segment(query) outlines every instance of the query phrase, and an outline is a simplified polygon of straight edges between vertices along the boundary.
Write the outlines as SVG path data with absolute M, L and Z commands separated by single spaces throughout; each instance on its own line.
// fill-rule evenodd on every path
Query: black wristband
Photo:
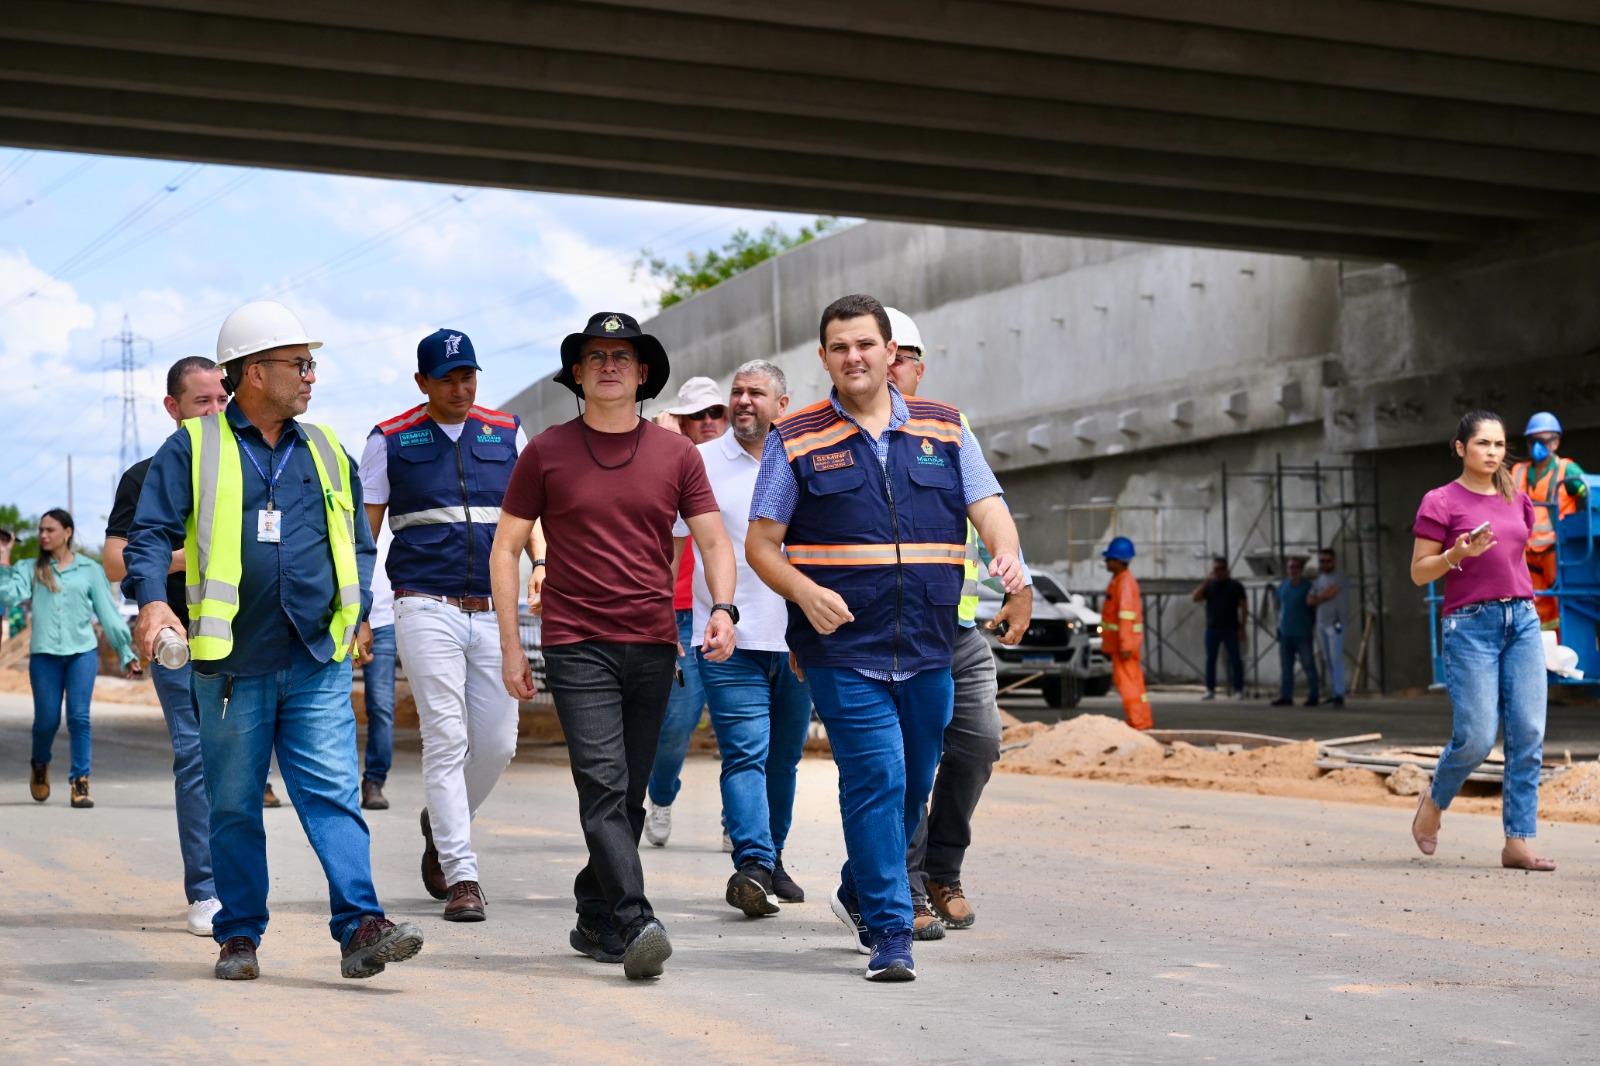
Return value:
M 542 558 L 533 559 L 532 567 L 535 568 L 546 566 L 546 561 Z
M 712 605 L 711 612 L 713 613 L 719 610 L 723 611 L 729 615 L 731 621 L 736 625 L 739 623 L 739 612 L 736 605 L 728 603 L 718 603 Z

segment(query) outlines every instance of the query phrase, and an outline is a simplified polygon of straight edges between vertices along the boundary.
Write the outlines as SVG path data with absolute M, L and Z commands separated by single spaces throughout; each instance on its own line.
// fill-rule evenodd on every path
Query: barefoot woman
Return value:
M 1504 846 L 1501 863 L 1508 868 L 1554 870 L 1555 863 L 1534 854 L 1539 777 L 1546 718 L 1546 673 L 1531 580 L 1521 554 L 1535 517 L 1529 497 L 1515 490 L 1506 457 L 1506 433 L 1500 417 L 1479 410 L 1462 418 L 1452 448 L 1464 465 L 1459 479 L 1425 494 L 1414 525 L 1415 545 L 1410 576 L 1420 586 L 1445 578 L 1442 652 L 1446 685 L 1453 707 L 1452 737 L 1438 763 L 1431 789 L 1421 794 L 1411 833 L 1423 854 L 1434 854 L 1441 817 L 1467 778 L 1491 752 L 1498 728 L 1503 727 L 1505 758 L 1503 797 Z

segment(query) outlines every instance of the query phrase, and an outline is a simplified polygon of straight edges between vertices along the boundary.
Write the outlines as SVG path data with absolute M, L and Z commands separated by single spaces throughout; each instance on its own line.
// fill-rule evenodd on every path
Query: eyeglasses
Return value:
M 600 370 L 604 368 L 608 361 L 618 370 L 626 370 L 632 368 L 637 362 L 637 357 L 634 352 L 627 350 L 619 350 L 610 352 L 598 351 L 589 351 L 582 356 L 585 366 L 592 370 Z
M 684 415 L 680 417 L 693 421 L 701 421 L 706 419 L 719 420 L 723 418 L 726 412 L 725 405 L 715 405 L 700 411 Z
M 299 376 L 303 381 L 315 371 L 316 359 L 262 359 L 262 363 L 277 363 L 297 366 Z
M 904 348 L 900 348 L 891 362 L 891 366 L 897 366 L 914 361 L 919 363 L 923 360 L 921 354 L 914 349 Z

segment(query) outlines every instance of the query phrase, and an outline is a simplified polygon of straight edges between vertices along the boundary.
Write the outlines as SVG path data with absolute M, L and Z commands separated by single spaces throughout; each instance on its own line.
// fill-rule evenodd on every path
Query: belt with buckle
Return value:
M 424 598 L 441 602 L 454 606 L 466 613 L 486 612 L 492 610 L 490 597 L 468 596 L 458 597 L 438 595 L 408 589 L 396 589 L 393 594 L 396 599 L 408 597 Z

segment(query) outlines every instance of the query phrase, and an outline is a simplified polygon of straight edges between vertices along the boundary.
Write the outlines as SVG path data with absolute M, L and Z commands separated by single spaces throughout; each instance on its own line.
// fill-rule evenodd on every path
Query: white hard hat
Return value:
M 915 348 L 920 354 L 925 351 L 918 328 L 909 316 L 895 308 L 885 307 L 891 326 L 892 339 L 901 347 Z
M 322 342 L 309 338 L 298 318 L 282 304 L 272 301 L 255 301 L 243 305 L 231 313 L 220 328 L 216 348 L 216 362 L 223 364 L 260 352 L 280 347 L 302 345 L 314 350 L 322 346 Z

